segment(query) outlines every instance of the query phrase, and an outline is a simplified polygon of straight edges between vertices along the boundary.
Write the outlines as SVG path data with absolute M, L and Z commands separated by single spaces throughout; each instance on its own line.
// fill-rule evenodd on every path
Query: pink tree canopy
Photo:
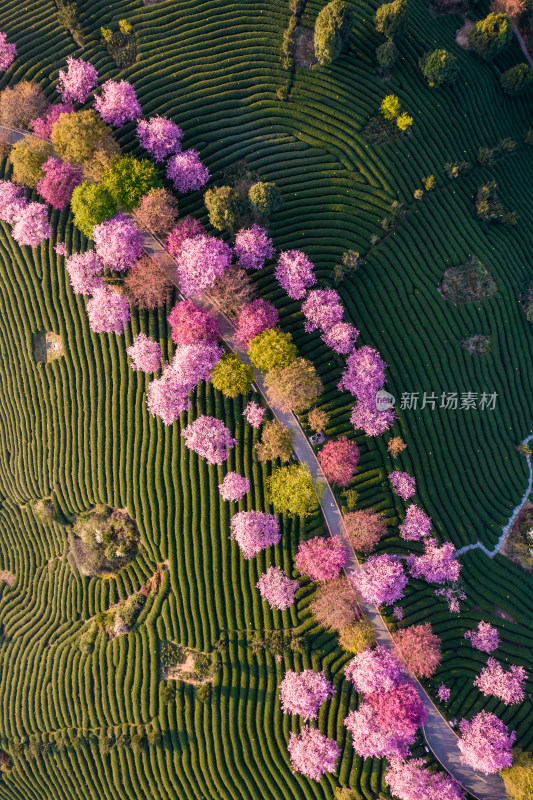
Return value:
M 148 119 L 140 119 L 137 126 L 137 136 L 142 147 L 153 157 L 156 162 L 162 162 L 170 155 L 181 151 L 181 140 L 183 136 L 183 132 L 180 127 L 171 120 L 162 116 L 157 115 Z
M 148 409 L 153 416 L 159 416 L 165 425 L 169 425 L 178 420 L 181 413 L 189 409 L 190 403 L 189 392 L 188 388 L 177 383 L 174 377 L 172 370 L 167 366 L 161 377 L 151 382 L 148 387 L 147 396 L 147 405 Z
M 261 426 L 266 410 L 253 401 L 249 401 L 243 412 L 243 415 L 249 424 L 254 428 L 258 428 Z
M 395 471 L 388 476 L 392 486 L 393 492 L 403 499 L 406 500 L 415 494 L 416 490 L 416 479 L 405 472 Z
M 191 390 L 201 381 L 209 381 L 214 366 L 219 362 L 223 352 L 221 347 L 213 342 L 200 341 L 177 348 L 171 364 L 171 368 L 174 378 L 178 384 L 186 386 Z
M 186 216 L 180 220 L 167 236 L 165 243 L 165 249 L 172 257 L 176 259 L 180 252 L 183 242 L 187 239 L 193 238 L 199 235 L 205 235 L 205 228 L 197 220 L 190 216 Z
M 102 288 L 106 285 L 100 276 L 104 269 L 104 264 L 97 255 L 94 250 L 89 250 L 84 253 L 76 253 L 67 258 L 66 267 L 74 294 L 92 294 L 98 288 Z
M 140 333 L 134 337 L 133 343 L 126 351 L 131 360 L 130 366 L 134 370 L 138 370 L 147 373 L 152 373 L 157 371 L 161 368 L 162 358 L 161 347 L 158 343 L 143 333 Z
M 87 303 L 87 310 L 90 326 L 94 333 L 111 333 L 122 334 L 126 326 L 130 319 L 130 309 L 128 299 L 116 290 L 108 286 L 104 286 L 95 288 L 92 296 Z
M 353 577 L 354 584 L 361 594 L 365 601 L 377 605 L 394 605 L 403 595 L 409 578 L 405 575 L 402 563 L 398 556 L 386 554 L 371 556 L 362 564 L 360 569 Z
M 505 671 L 500 663 L 493 658 L 489 658 L 486 667 L 482 669 L 480 673 L 473 684 L 486 696 L 495 696 L 505 704 L 510 705 L 522 702 L 525 696 L 524 685 L 527 675 L 526 671 L 523 667 L 515 665 L 510 665 L 509 671 Z
M 62 113 L 72 113 L 74 108 L 71 102 L 57 103 L 59 104 L 50 105 L 35 119 L 30 122 L 30 126 L 36 136 L 40 138 L 47 139 L 51 139 L 51 130 L 53 125 Z
M 356 443 L 343 436 L 336 440 L 329 440 L 320 451 L 318 455 L 318 459 L 322 470 L 326 478 L 331 484 L 345 487 L 349 485 L 354 475 L 359 459 L 359 450 Z
M 401 629 L 392 635 L 395 654 L 400 661 L 418 677 L 431 677 L 437 669 L 441 659 L 441 640 L 437 635 L 433 634 L 431 624 L 427 622 L 423 624 L 414 625 Z
M 301 573 L 309 575 L 312 580 L 319 581 L 324 581 L 337 578 L 348 559 L 348 553 L 339 537 L 323 538 L 318 536 L 300 543 L 294 561 L 296 567 Z
M 311 262 L 303 252 L 295 250 L 281 252 L 275 270 L 275 276 L 281 286 L 292 299 L 302 299 L 305 295 L 307 289 L 316 283 L 316 279 L 314 275 L 314 268 Z
M 229 452 L 236 444 L 236 439 L 232 437 L 230 432 L 221 420 L 210 416 L 203 415 L 187 426 L 182 432 L 187 447 L 195 452 L 210 464 L 221 464 L 228 458 Z
M 0 32 L 0 72 L 6 71 L 15 59 L 17 49 L 15 44 L 7 42 L 7 34 L 4 32 Z
M 231 533 L 230 538 L 237 542 L 245 559 L 253 558 L 262 550 L 268 547 L 279 543 L 281 536 L 278 520 L 274 515 L 256 511 L 242 511 L 232 517 L 230 525 Z
M 339 390 L 349 392 L 360 400 L 366 401 L 367 405 L 374 402 L 375 394 L 385 385 L 385 370 L 387 365 L 381 357 L 378 351 L 369 346 L 364 346 L 355 350 L 347 357 L 345 370 L 338 385 Z
M 214 313 L 210 310 L 196 305 L 192 300 L 188 299 L 176 304 L 169 315 L 168 320 L 171 330 L 172 341 L 179 346 L 189 345 L 200 341 L 209 342 L 216 342 L 219 336 L 218 323 Z
M 235 472 L 228 472 L 222 482 L 218 486 L 222 499 L 226 501 L 237 501 L 250 491 L 250 482 L 246 477 L 242 476 Z
M 94 104 L 103 121 L 115 127 L 119 127 L 130 121 L 138 119 L 142 116 L 142 111 L 138 101 L 133 85 L 124 80 L 118 81 L 108 80 L 102 86 L 100 95 L 95 97 Z
M 443 683 L 441 683 L 437 690 L 436 694 L 438 698 L 442 702 L 448 702 L 451 696 L 451 692 L 449 688 Z
M 458 742 L 462 762 L 467 765 L 486 774 L 492 774 L 512 765 L 512 746 L 516 736 L 515 732 L 509 733 L 507 726 L 495 715 L 482 710 L 469 721 L 463 718 L 459 724 L 462 737 Z
M 25 198 L 25 194 L 24 187 L 15 184 L 10 181 L 0 180 L 0 220 L 12 225 L 19 216 L 20 212 L 26 208 L 28 204 Z
M 361 429 L 368 436 L 377 436 L 381 435 L 391 427 L 396 417 L 393 407 L 383 410 L 377 410 L 374 401 L 368 401 L 364 400 L 359 402 L 353 407 L 350 421 L 356 430 Z
M 252 339 L 253 339 L 265 330 L 275 328 L 279 321 L 279 315 L 275 307 L 271 303 L 259 298 L 243 305 L 239 313 L 236 329 L 235 339 L 237 343 L 244 347 L 248 347 Z
M 275 608 L 281 610 L 286 610 L 294 601 L 295 592 L 298 588 L 298 582 L 287 577 L 281 568 L 271 566 L 267 570 L 260 578 L 256 585 L 263 599 L 268 602 L 271 608 Z
M 336 742 L 320 733 L 318 729 L 305 726 L 298 735 L 291 731 L 288 748 L 292 769 L 318 782 L 326 772 L 332 773 L 336 772 L 336 764 L 341 752 Z
M 187 296 L 197 295 L 213 286 L 216 279 L 224 274 L 231 264 L 232 256 L 231 248 L 222 241 L 208 235 L 198 235 L 183 241 L 177 258 L 179 283 L 183 293 Z
M 237 233 L 235 237 L 234 251 L 239 266 L 245 269 L 259 270 L 263 268 L 266 261 L 272 258 L 275 251 L 271 240 L 266 229 L 254 223 L 250 228 L 241 228 Z
M 458 581 L 462 565 L 455 558 L 455 546 L 448 541 L 439 548 L 435 539 L 428 539 L 425 544 L 425 553 L 420 556 L 410 555 L 407 559 L 407 563 L 411 576 L 415 578 L 421 578 L 429 582 L 441 584 Z
M 356 711 L 352 711 L 343 722 L 352 735 L 352 744 L 356 752 L 363 758 L 371 757 L 406 758 L 410 747 L 415 741 L 417 730 L 427 715 L 414 686 L 408 681 L 404 680 L 396 685 L 393 690 L 386 692 L 381 691 L 367 695 L 364 701 Z
M 321 705 L 328 699 L 334 695 L 335 691 L 333 684 L 327 680 L 323 671 L 318 672 L 308 669 L 298 673 L 291 670 L 287 671 L 280 685 L 280 700 L 283 713 L 298 715 L 307 721 L 317 716 Z
M 52 235 L 52 230 L 48 220 L 48 210 L 46 205 L 35 202 L 31 202 L 19 210 L 16 216 L 16 220 L 12 231 L 12 235 L 19 245 L 27 245 L 33 247 L 37 247 Z
M 98 73 L 95 67 L 91 64 L 81 59 L 76 59 L 71 56 L 67 57 L 67 71 L 60 70 L 57 90 L 64 101 L 77 102 L 84 103 L 91 92 L 97 86 L 98 80 Z
M 339 294 L 334 289 L 320 289 L 310 291 L 302 305 L 302 311 L 306 319 L 304 326 L 305 331 L 310 333 L 316 330 L 320 330 L 324 332 L 329 330 L 343 319 L 344 310 L 340 300 Z
M 70 203 L 75 186 L 81 185 L 82 179 L 81 169 L 70 164 L 62 162 L 55 158 L 51 157 L 43 164 L 42 169 L 44 174 L 37 184 L 37 191 L 43 198 L 47 202 L 56 209 L 62 209 Z
M 123 271 L 131 267 L 141 257 L 143 250 L 143 236 L 131 218 L 120 212 L 113 217 L 104 221 L 93 228 L 92 236 L 97 254 L 110 269 L 118 271 Z
M 203 164 L 197 151 L 193 149 L 190 149 L 173 155 L 168 159 L 166 174 L 168 179 L 172 181 L 175 190 L 184 193 L 201 189 L 209 180 L 210 174 L 206 166 Z
M 57 254 L 65 257 L 65 259 L 68 255 L 68 250 L 65 242 L 60 242 L 55 245 L 54 246 L 54 250 Z
M 359 653 L 349 662 L 344 671 L 347 679 L 353 683 L 358 693 L 369 694 L 379 691 L 389 692 L 394 690 L 396 686 L 405 679 L 405 669 L 394 655 L 391 650 L 383 646 L 378 646 L 374 648 L 367 648 Z
M 405 515 L 404 522 L 398 527 L 401 537 L 408 541 L 413 541 L 420 540 L 430 535 L 431 527 L 431 518 L 420 508 L 416 504 L 412 503 L 407 507 Z
M 415 759 L 405 760 L 397 759 L 392 759 L 385 774 L 385 779 L 392 793 L 400 800 L 464 800 L 465 795 L 461 786 L 450 776 L 442 772 L 429 772 L 423 759 Z
M 499 635 L 497 629 L 486 622 L 480 621 L 478 625 L 477 631 L 466 631 L 464 635 L 464 639 L 470 639 L 472 646 L 477 649 L 484 652 L 490 653 L 497 649 L 499 645 Z
M 321 338 L 325 345 L 336 353 L 346 355 L 352 352 L 360 331 L 348 322 L 338 322 L 322 334 Z

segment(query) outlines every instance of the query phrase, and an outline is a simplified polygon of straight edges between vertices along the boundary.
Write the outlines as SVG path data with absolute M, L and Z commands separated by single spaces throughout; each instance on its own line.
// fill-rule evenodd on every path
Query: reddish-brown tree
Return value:
M 403 663 L 418 677 L 431 677 L 437 669 L 441 659 L 441 639 L 432 632 L 431 624 L 428 622 L 423 624 L 411 626 L 400 630 L 393 634 L 394 650 L 397 657 Z
M 326 629 L 335 630 L 340 630 L 348 628 L 360 618 L 360 612 L 355 591 L 349 580 L 345 576 L 328 581 L 319 586 L 314 597 L 309 606 L 311 612 L 319 624 Z
M 164 305 L 171 295 L 173 286 L 163 265 L 148 256 L 144 256 L 132 266 L 124 280 L 124 287 L 132 303 L 141 310 L 152 310 L 159 306 Z
M 359 458 L 359 451 L 355 442 L 344 437 L 335 440 L 331 440 L 327 442 L 318 454 L 318 459 L 323 472 L 328 481 L 334 485 L 344 487 L 348 486 L 354 475 Z
M 387 530 L 384 516 L 380 513 L 369 509 L 357 511 L 344 515 L 344 522 L 346 533 L 350 543 L 354 550 L 366 553 L 371 553 Z

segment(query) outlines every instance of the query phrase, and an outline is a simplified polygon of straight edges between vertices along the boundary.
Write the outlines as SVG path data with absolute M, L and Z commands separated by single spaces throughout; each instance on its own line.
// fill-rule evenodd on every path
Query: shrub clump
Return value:
M 140 540 L 135 521 L 131 518 L 126 510 L 113 508 L 106 505 L 98 505 L 78 515 L 75 519 L 73 526 L 69 552 L 69 560 L 82 576 L 97 576 L 113 573 L 131 561 L 137 555 Z
M 498 291 L 495 281 L 477 256 L 473 256 L 463 265 L 449 268 L 444 273 L 443 280 L 438 290 L 444 300 L 449 301 L 454 304 L 472 302 L 480 302 Z
M 527 64 L 523 63 L 515 66 L 503 72 L 500 77 L 500 84 L 504 92 L 512 97 L 522 93 L 529 87 L 532 77 L 532 72 L 530 68 Z
M 450 84 L 456 80 L 458 72 L 457 58 L 446 50 L 441 48 L 425 54 L 419 61 L 419 65 L 422 72 L 427 81 L 430 88 L 435 88 L 447 83 Z

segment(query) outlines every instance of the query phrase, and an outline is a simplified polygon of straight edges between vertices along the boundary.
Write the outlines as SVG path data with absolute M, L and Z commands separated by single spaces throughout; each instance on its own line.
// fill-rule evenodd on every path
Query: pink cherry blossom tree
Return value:
M 183 240 L 177 259 L 179 283 L 183 292 L 186 296 L 197 295 L 212 287 L 218 277 L 222 276 L 229 267 L 232 259 L 232 252 L 230 247 L 222 241 L 208 235 L 199 235 Z
M 378 646 L 374 648 L 368 648 L 358 653 L 353 660 L 349 662 L 344 671 L 347 679 L 353 683 L 357 692 L 364 694 L 371 694 L 379 691 L 388 692 L 393 691 L 406 677 L 404 668 L 394 655 L 391 650 L 383 646 Z
M 510 735 L 507 726 L 495 715 L 486 711 L 481 711 L 469 721 L 462 719 L 459 725 L 462 736 L 458 743 L 462 762 L 467 765 L 486 774 L 492 774 L 512 765 L 512 746 L 516 735 L 513 731 Z
M 108 286 L 104 286 L 95 288 L 92 296 L 87 303 L 87 310 L 90 326 L 94 333 L 111 333 L 122 334 L 126 326 L 130 319 L 130 309 L 128 299 L 116 290 Z
M 457 583 L 447 585 L 447 587 L 439 588 L 434 591 L 435 596 L 445 598 L 448 604 L 449 609 L 451 613 L 460 613 L 460 600 L 466 600 L 466 595 L 461 585 Z
M 397 759 L 392 759 L 385 774 L 385 779 L 392 793 L 400 800 L 464 800 L 465 795 L 463 789 L 452 777 L 442 772 L 429 772 L 423 759 L 413 759 L 405 760 Z
M 470 639 L 472 646 L 477 649 L 484 652 L 490 653 L 497 649 L 499 645 L 499 635 L 497 629 L 485 621 L 480 621 L 476 632 L 471 630 L 465 632 L 464 637 L 466 639 Z
M 131 267 L 141 257 L 143 249 L 143 236 L 131 218 L 120 212 L 113 217 L 104 221 L 93 228 L 92 236 L 97 254 L 110 269 L 118 271 L 123 271 Z
M 103 280 L 100 276 L 104 269 L 103 263 L 94 250 L 89 250 L 84 253 L 76 253 L 67 258 L 66 267 L 69 276 L 72 289 L 75 294 L 93 294 L 97 288 L 103 288 L 105 285 Z
M 178 256 L 183 242 L 188 239 L 205 234 L 205 230 L 200 222 L 190 216 L 187 216 L 178 221 L 178 222 L 168 235 L 165 242 L 165 249 L 175 260 Z
M 74 107 L 70 101 L 57 104 L 49 105 L 38 117 L 30 122 L 30 127 L 38 138 L 51 139 L 51 130 L 53 125 L 62 113 L 73 113 Z
M 18 211 L 12 233 L 13 238 L 17 241 L 19 245 L 26 245 L 34 248 L 38 246 L 52 235 L 52 230 L 48 220 L 48 213 L 47 206 L 36 202 L 28 204 Z
M 95 97 L 94 104 L 103 121 L 115 127 L 120 127 L 127 122 L 138 119 L 142 116 L 142 111 L 136 96 L 134 87 L 128 82 L 124 80 L 118 81 L 108 80 L 102 86 L 100 95 Z
M 249 424 L 254 428 L 258 428 L 261 426 L 266 410 L 253 401 L 249 401 L 243 412 L 243 415 Z
M 326 737 L 316 728 L 305 726 L 298 735 L 291 731 L 288 749 L 292 768 L 297 772 L 319 782 L 325 773 L 334 773 L 336 769 L 336 764 L 341 752 L 335 740 Z
M 374 402 L 364 400 L 359 402 L 353 407 L 350 421 L 356 430 L 362 429 L 367 436 L 377 436 L 381 435 L 391 427 L 396 417 L 394 409 L 390 408 L 382 410 L 377 409 Z
M 307 289 L 316 283 L 316 279 L 314 275 L 314 268 L 311 262 L 303 252 L 295 250 L 281 252 L 275 270 L 275 276 L 281 286 L 292 299 L 302 299 L 305 295 Z
M 208 381 L 215 365 L 219 362 L 223 352 L 220 346 L 211 342 L 199 341 L 192 344 L 179 347 L 174 354 L 171 367 L 174 378 L 178 384 L 186 386 L 191 390 L 201 381 Z
M 271 608 L 275 608 L 281 610 L 286 610 L 294 601 L 295 592 L 298 588 L 298 582 L 287 577 L 281 568 L 271 566 L 267 570 L 260 578 L 256 585 L 263 599 L 268 602 Z
M 374 399 L 378 390 L 382 389 L 385 383 L 385 370 L 387 366 L 376 349 L 369 346 L 364 346 L 352 351 L 346 361 L 346 367 L 338 386 L 339 390 L 349 392 L 360 400 L 366 401 L 367 404 L 374 403 Z
M 172 310 L 168 318 L 172 341 L 179 346 L 184 346 L 202 341 L 207 342 L 216 342 L 219 337 L 218 322 L 213 312 L 195 304 L 192 300 L 188 299 L 177 303 Z
M 239 266 L 245 269 L 259 270 L 263 268 L 266 261 L 272 258 L 275 251 L 271 240 L 266 229 L 254 223 L 250 228 L 243 228 L 238 231 L 235 237 L 234 251 Z
M 321 337 L 322 341 L 332 350 L 336 353 L 346 355 L 352 352 L 359 334 L 359 330 L 349 323 L 345 322 L 338 322 L 331 327 L 328 331 L 323 333 Z
M 62 256 L 66 258 L 68 255 L 68 250 L 65 242 L 61 242 L 54 245 L 54 250 L 57 254 Z
M 524 685 L 527 675 L 526 671 L 523 667 L 515 665 L 510 665 L 509 671 L 505 671 L 500 663 L 495 658 L 489 658 L 486 667 L 482 669 L 480 673 L 473 684 L 486 696 L 495 696 L 505 704 L 510 705 L 522 702 L 525 696 Z
M 198 153 L 195 149 L 190 149 L 173 155 L 168 159 L 166 174 L 176 190 L 182 193 L 199 190 L 206 184 L 210 176 L 209 170 L 202 162 Z
M 405 575 L 402 563 L 398 556 L 385 553 L 381 555 L 370 556 L 362 565 L 359 571 L 354 574 L 353 578 L 354 584 L 361 594 L 365 601 L 377 605 L 394 605 L 403 595 L 409 578 Z
M 426 713 L 415 687 L 410 681 L 402 680 L 390 692 L 380 691 L 366 695 L 364 702 L 360 705 L 357 711 L 352 711 L 343 722 L 352 735 L 352 744 L 356 752 L 364 758 L 370 757 L 405 758 L 409 751 L 409 746 L 414 743 L 417 730 L 424 720 Z
M 432 632 L 431 624 L 427 622 L 419 625 L 413 625 L 399 630 L 392 635 L 395 655 L 417 677 L 429 678 L 434 674 L 441 660 L 441 639 Z
M 218 486 L 222 499 L 226 501 L 237 501 L 250 491 L 250 482 L 246 477 L 242 476 L 235 472 L 228 472 L 222 482 Z
M 25 198 L 25 194 L 24 187 L 17 185 L 10 181 L 0 180 L 0 220 L 12 225 L 19 216 L 20 212 L 26 208 L 28 204 Z
M 71 56 L 67 57 L 67 71 L 60 70 L 57 90 L 64 101 L 77 102 L 84 103 L 93 89 L 97 86 L 98 80 L 98 73 L 95 67 L 91 64 L 81 59 L 76 59 Z
M 333 684 L 327 680 L 323 671 L 317 672 L 308 668 L 300 673 L 291 670 L 287 671 L 280 685 L 280 700 L 283 713 L 298 715 L 306 721 L 317 717 L 321 705 L 328 699 L 334 695 L 335 691 Z
M 336 440 L 329 440 L 320 451 L 318 455 L 318 459 L 322 470 L 327 480 L 334 485 L 345 487 L 349 485 L 354 475 L 359 459 L 359 450 L 356 443 L 343 436 Z
M 7 34 L 4 32 L 0 32 L 0 72 L 6 71 L 15 59 L 17 49 L 15 44 L 7 42 Z
M 302 311 L 306 319 L 304 326 L 305 331 L 310 333 L 316 330 L 327 331 L 343 319 L 344 310 L 338 293 L 332 289 L 319 289 L 310 291 L 302 305 Z
M 261 298 L 257 298 L 242 306 L 237 321 L 235 339 L 237 343 L 246 348 L 253 339 L 265 330 L 275 328 L 279 321 L 279 315 L 275 307 L 270 303 Z
M 178 420 L 181 413 L 190 407 L 190 401 L 188 388 L 178 384 L 175 380 L 171 369 L 167 366 L 161 377 L 151 382 L 148 387 L 147 396 L 147 405 L 148 409 L 152 415 L 160 417 L 162 421 L 165 425 L 169 425 Z
M 401 537 L 408 541 L 417 541 L 430 536 L 431 526 L 431 518 L 420 508 L 416 504 L 412 503 L 407 507 L 405 515 L 404 522 L 398 527 Z
M 51 157 L 43 164 L 42 169 L 44 174 L 37 184 L 37 191 L 43 198 L 47 202 L 56 209 L 62 209 L 70 203 L 74 188 L 82 183 L 82 176 L 80 168 L 74 166 L 68 163 L 64 163 L 55 158 Z
M 318 536 L 300 543 L 294 561 L 296 567 L 301 573 L 306 574 L 314 581 L 325 581 L 337 578 L 348 559 L 348 552 L 339 537 L 322 538 Z
M 131 360 L 130 366 L 134 370 L 138 370 L 147 373 L 152 373 L 157 371 L 161 368 L 162 360 L 161 347 L 158 343 L 143 333 L 140 333 L 134 337 L 133 343 L 126 351 Z
M 231 533 L 230 538 L 237 542 L 245 559 L 254 557 L 265 548 L 279 543 L 281 536 L 278 520 L 274 515 L 258 511 L 242 511 L 232 517 L 230 525 Z
M 221 420 L 210 416 L 203 415 L 187 426 L 182 432 L 187 447 L 195 452 L 210 464 L 221 464 L 228 458 L 229 452 L 236 444 L 236 440 Z
M 437 690 L 436 694 L 438 698 L 442 702 L 448 702 L 451 696 L 451 692 L 449 688 L 443 683 L 441 683 Z
M 415 494 L 416 490 L 416 479 L 405 472 L 395 471 L 388 476 L 392 486 L 393 492 L 403 499 L 406 500 Z
M 428 539 L 425 544 L 425 550 L 424 554 L 420 556 L 410 555 L 407 559 L 407 563 L 411 576 L 415 578 L 421 578 L 429 582 L 443 584 L 449 581 L 454 582 L 458 580 L 461 569 L 461 565 L 455 558 L 455 548 L 453 544 L 449 542 L 445 543 L 439 548 L 435 539 Z
M 148 119 L 140 119 L 137 126 L 137 136 L 142 147 L 153 157 L 156 162 L 163 162 L 166 158 L 172 154 L 180 152 L 181 148 L 181 140 L 183 136 L 183 132 L 180 127 L 171 120 L 162 116 L 157 115 Z

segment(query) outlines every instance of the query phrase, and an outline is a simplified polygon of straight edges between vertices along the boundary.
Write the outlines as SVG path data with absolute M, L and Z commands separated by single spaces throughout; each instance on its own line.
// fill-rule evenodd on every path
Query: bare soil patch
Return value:
M 312 68 L 318 61 L 315 56 L 314 41 L 314 30 L 301 26 L 297 30 L 295 39 L 294 50 L 294 58 L 296 66 L 307 68 Z
M 0 582 L 3 582 L 10 586 L 14 584 L 16 578 L 15 575 L 8 571 L 0 571 Z
M 461 27 L 456 32 L 456 41 L 459 45 L 465 49 L 469 49 L 468 40 L 469 34 L 471 30 L 474 26 L 474 21 L 467 19 Z
M 35 360 L 39 363 L 46 363 L 57 359 L 64 355 L 61 336 L 52 332 L 41 332 L 33 336 L 33 353 Z
M 499 617 L 503 619 L 514 623 L 519 624 L 517 619 L 497 606 L 494 606 L 494 614 Z

